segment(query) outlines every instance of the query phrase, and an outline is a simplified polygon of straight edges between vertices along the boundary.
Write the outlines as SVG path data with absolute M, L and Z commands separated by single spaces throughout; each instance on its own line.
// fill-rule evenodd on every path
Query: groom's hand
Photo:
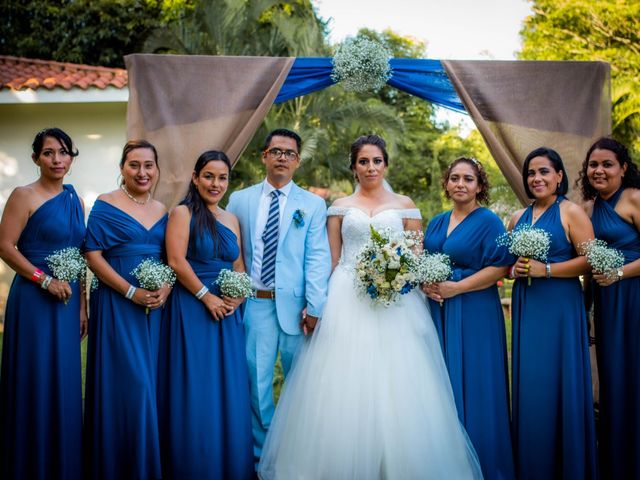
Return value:
M 318 319 L 318 317 L 311 315 L 306 314 L 306 308 L 302 313 L 302 320 L 300 324 L 302 329 L 305 336 L 313 332 L 316 326 Z

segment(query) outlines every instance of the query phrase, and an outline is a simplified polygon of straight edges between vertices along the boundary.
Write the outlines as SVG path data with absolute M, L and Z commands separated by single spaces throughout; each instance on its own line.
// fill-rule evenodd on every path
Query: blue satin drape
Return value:
M 396 88 L 428 101 L 436 105 L 460 112 L 466 111 L 447 75 L 441 62 L 437 60 L 419 59 L 393 58 L 390 62 L 393 74 L 387 83 Z M 279 103 L 329 87 L 335 83 L 331 78 L 332 68 L 332 59 L 324 57 L 319 58 L 307 57 L 296 58 L 296 59 L 274 103 Z

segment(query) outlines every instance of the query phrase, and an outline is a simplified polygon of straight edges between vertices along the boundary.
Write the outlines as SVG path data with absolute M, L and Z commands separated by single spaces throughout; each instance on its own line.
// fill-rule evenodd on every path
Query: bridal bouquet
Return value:
M 140 287 L 152 291 L 158 290 L 165 285 L 171 286 L 175 283 L 176 277 L 175 272 L 168 266 L 157 260 L 152 258 L 149 258 L 142 261 L 131 273 L 138 281 Z M 149 313 L 149 308 L 145 308 L 145 313 Z
M 585 254 L 587 261 L 595 272 L 606 275 L 608 277 L 615 276 L 616 272 L 624 265 L 624 255 L 620 250 L 607 246 L 607 243 L 602 240 L 596 239 L 580 245 Z
M 522 224 L 515 229 L 500 236 L 496 240 L 498 245 L 508 247 L 510 253 L 515 256 L 527 258 L 532 258 L 541 262 L 546 262 L 547 256 L 550 248 L 551 236 L 547 231 L 527 224 Z M 531 285 L 531 276 L 528 279 L 528 285 Z
M 403 295 L 409 292 L 420 283 L 420 258 L 413 250 L 420 242 L 415 232 L 393 232 L 389 230 L 378 232 L 371 226 L 371 236 L 358 255 L 356 260 L 355 275 L 356 289 L 361 296 L 368 296 L 376 304 L 388 307 L 394 303 Z
M 243 272 L 238 272 L 227 269 L 222 269 L 219 274 L 215 282 L 219 287 L 222 295 L 233 298 L 246 298 L 253 297 L 254 293 L 249 275 Z
M 75 247 L 68 247 L 56 251 L 45 258 L 45 260 L 54 277 L 63 281 L 72 282 L 80 280 L 84 281 L 86 277 L 87 265 L 86 261 L 79 248 Z M 65 299 L 65 305 L 69 302 Z

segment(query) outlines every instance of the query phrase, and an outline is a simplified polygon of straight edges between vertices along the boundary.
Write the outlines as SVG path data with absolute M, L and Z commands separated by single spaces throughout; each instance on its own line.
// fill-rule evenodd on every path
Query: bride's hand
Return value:
M 438 302 L 442 302 L 443 298 L 440 293 L 439 284 L 435 283 L 431 283 L 429 284 L 422 284 L 421 288 L 424 293 L 431 299 Z

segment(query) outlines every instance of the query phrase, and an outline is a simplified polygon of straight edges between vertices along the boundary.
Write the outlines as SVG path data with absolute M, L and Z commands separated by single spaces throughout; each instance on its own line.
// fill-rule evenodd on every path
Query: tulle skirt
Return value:
M 374 306 L 370 300 L 355 296 L 353 275 L 347 268 L 339 266 L 332 276 L 324 315 L 315 333 L 303 346 L 288 377 L 267 437 L 259 467 L 259 476 L 264 479 L 463 479 L 482 478 L 481 470 L 474 450 L 458 418 L 446 368 L 436 332 L 422 293 L 412 291 L 391 307 Z

